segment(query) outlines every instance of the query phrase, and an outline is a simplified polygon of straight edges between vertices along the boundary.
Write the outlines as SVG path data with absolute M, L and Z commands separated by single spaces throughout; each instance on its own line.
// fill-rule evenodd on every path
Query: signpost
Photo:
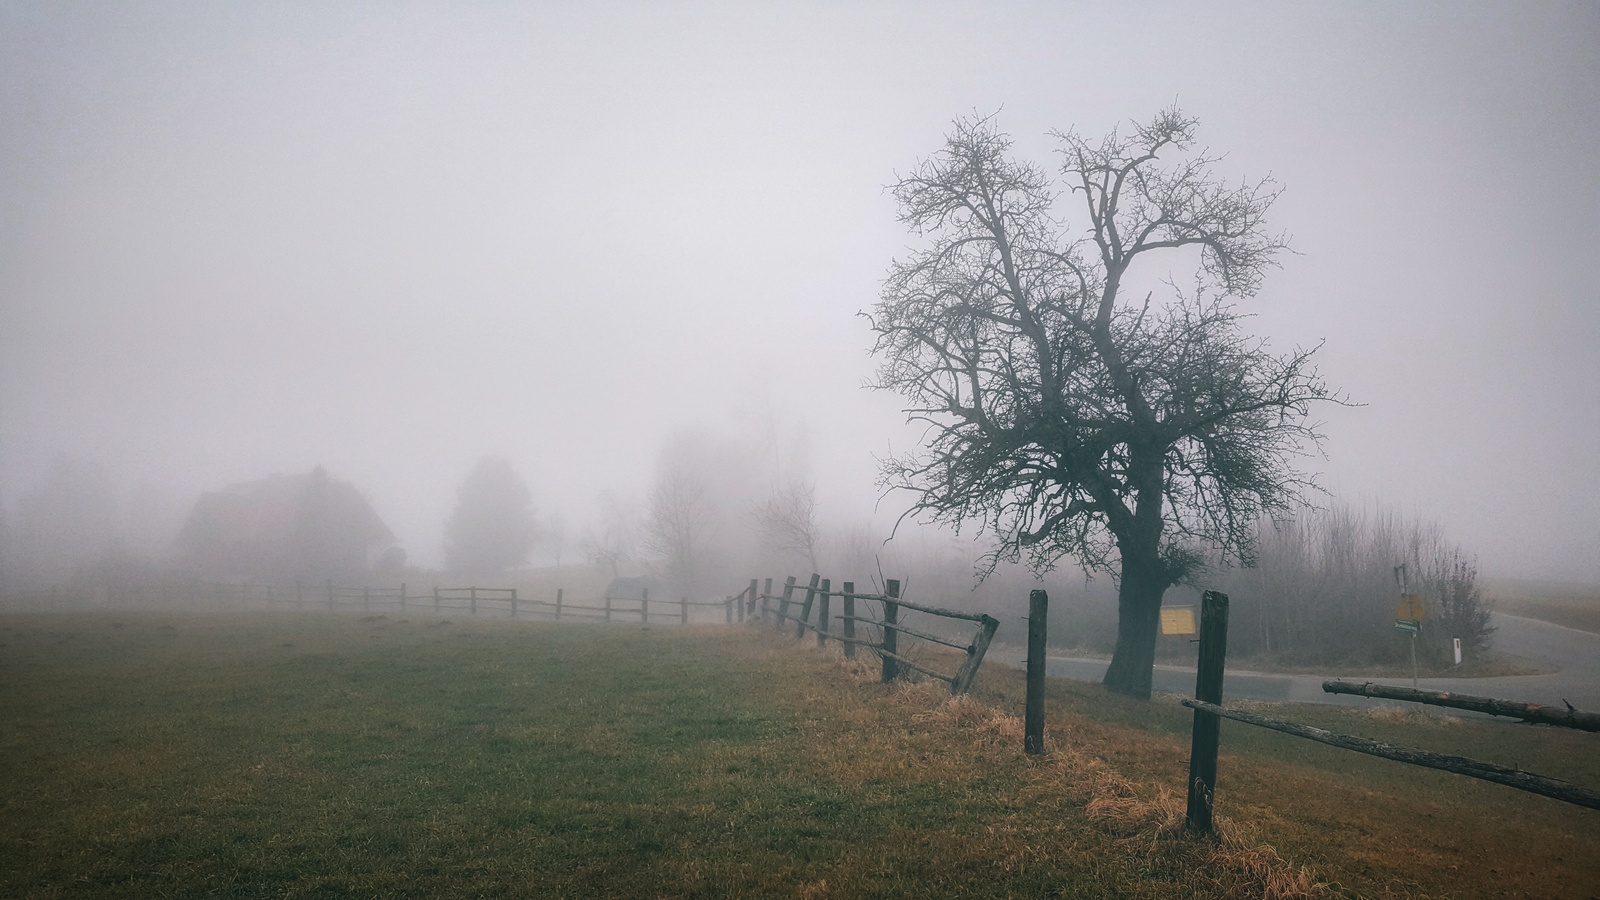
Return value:
M 1160 627 L 1162 635 L 1191 635 L 1197 632 L 1194 611 L 1194 606 L 1163 606 L 1160 610 Z
M 1418 687 L 1418 670 L 1416 656 L 1416 642 L 1423 616 L 1423 607 L 1421 595 L 1408 592 L 1407 566 L 1403 564 L 1394 568 L 1395 579 L 1401 592 L 1396 612 L 1395 629 L 1409 634 L 1411 658 L 1413 666 L 1413 690 Z

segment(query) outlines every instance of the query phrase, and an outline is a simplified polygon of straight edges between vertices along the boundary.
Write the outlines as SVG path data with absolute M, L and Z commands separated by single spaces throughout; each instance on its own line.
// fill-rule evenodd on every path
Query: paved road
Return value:
M 1581 710 L 1600 712 L 1600 635 L 1516 616 L 1495 614 L 1495 649 L 1532 660 L 1558 670 L 1544 675 L 1485 678 L 1422 678 L 1417 685 L 1422 689 L 1448 691 L 1560 706 L 1564 700 Z M 1224 698 L 1368 705 L 1386 702 L 1345 695 L 1328 695 L 1321 690 L 1322 681 L 1337 678 L 1361 682 L 1364 678 L 1331 672 L 1326 675 L 1282 675 L 1241 671 L 1227 671 L 1224 686 Z M 1052 656 L 1047 659 L 1047 673 L 1054 676 L 1097 681 L 1104 676 L 1107 660 Z M 1157 666 L 1153 678 L 1154 690 L 1193 695 L 1195 676 L 1193 667 Z M 1001 662 L 1021 667 L 1024 658 L 1014 651 L 1001 654 Z M 1409 686 L 1410 679 L 1385 679 L 1386 684 Z

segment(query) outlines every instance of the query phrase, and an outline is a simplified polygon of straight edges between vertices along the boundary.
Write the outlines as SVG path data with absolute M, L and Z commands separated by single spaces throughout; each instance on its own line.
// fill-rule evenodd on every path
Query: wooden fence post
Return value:
M 787 613 L 796 583 L 795 576 L 787 576 L 777 611 L 776 629 L 781 631 L 786 623 Z
M 604 598 L 604 621 L 609 622 L 611 621 L 612 599 L 608 593 Z
M 642 588 L 641 611 L 641 623 L 648 625 L 648 602 L 649 604 L 648 588 Z
M 801 612 L 798 618 L 795 635 L 796 639 L 801 638 L 804 634 L 816 596 L 817 589 L 820 581 L 820 575 L 813 573 L 809 580 Z
M 765 578 L 761 596 L 760 620 L 764 623 L 769 619 L 769 605 L 772 592 L 772 578 Z
M 558 622 L 561 618 L 564 595 L 564 589 L 558 588 L 555 607 L 555 618 Z
M 1028 642 L 1026 669 L 1025 729 L 1024 749 L 1026 754 L 1037 755 L 1044 753 L 1044 721 L 1045 661 L 1047 638 L 1047 593 L 1043 590 L 1031 590 L 1029 599 Z
M 514 620 L 517 616 L 518 600 L 516 588 L 512 588 L 510 596 L 511 610 L 511 616 Z
M 688 621 L 688 601 L 686 596 L 682 596 L 680 602 L 680 625 L 687 625 Z
M 1198 710 L 1194 712 L 1187 802 L 1186 827 L 1195 833 L 1210 834 L 1213 829 L 1212 821 L 1219 738 L 1220 719 L 1214 714 Z M 1221 705 L 1225 663 L 1228 616 L 1228 596 L 1219 592 L 1203 592 L 1195 700 Z
M 856 651 L 855 636 L 855 628 L 854 583 L 848 581 L 843 583 L 843 620 L 844 654 L 846 658 L 853 659 Z
M 741 598 L 738 610 L 738 622 L 744 623 L 748 615 L 753 615 L 759 594 L 758 580 L 753 578 L 749 582 L 747 601 Z
M 967 649 L 967 658 L 957 672 L 951 683 L 952 696 L 963 694 L 970 690 L 999 624 L 997 619 L 984 615 L 980 621 L 980 629 Z
M 898 604 L 893 601 L 899 596 L 900 580 L 889 578 L 886 582 L 886 597 L 883 602 L 883 626 L 882 647 L 886 654 L 882 658 L 882 668 L 881 679 L 883 683 L 892 682 L 898 675 L 897 661 L 891 656 L 897 652 L 897 632 L 895 626 L 897 620 Z
M 469 586 L 470 610 L 470 614 L 476 615 L 476 606 L 477 594 L 475 586 Z
M 736 603 L 740 606 L 740 610 L 741 614 L 740 618 L 742 622 L 744 596 L 742 592 L 741 594 L 735 597 L 729 597 L 725 603 L 725 624 L 733 624 L 733 608 Z
M 819 599 L 817 634 L 817 644 L 819 648 L 825 646 L 829 633 L 830 607 L 831 579 L 823 578 L 821 584 Z

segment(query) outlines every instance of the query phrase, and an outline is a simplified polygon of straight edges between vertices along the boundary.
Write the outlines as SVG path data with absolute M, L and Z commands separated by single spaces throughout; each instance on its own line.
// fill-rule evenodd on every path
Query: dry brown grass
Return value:
M 1058 748 L 1035 760 L 1020 754 L 1024 732 L 1024 720 L 970 695 L 950 697 L 942 683 L 931 681 L 896 684 L 888 689 L 888 697 L 897 705 L 908 709 L 910 720 L 958 735 L 969 741 L 977 757 L 1026 767 L 1026 781 L 1018 800 L 1037 806 L 1081 805 L 1089 821 L 1113 840 L 1120 853 L 1144 857 L 1186 856 L 1209 878 L 1232 895 L 1268 898 L 1312 898 L 1332 895 L 1309 866 L 1292 864 L 1259 837 L 1259 831 L 1218 815 L 1214 840 L 1185 836 L 1185 799 L 1167 787 L 1128 777 L 1100 757 L 1064 739 L 1074 726 L 1071 720 L 1057 722 L 1049 737 Z M 990 841 L 1006 847 L 1006 864 L 1020 869 L 1036 856 L 1028 842 L 1008 838 L 1004 822 L 988 826 Z M 877 666 L 832 653 L 839 675 L 870 683 L 880 677 Z M 971 773 L 951 770 L 951 781 Z

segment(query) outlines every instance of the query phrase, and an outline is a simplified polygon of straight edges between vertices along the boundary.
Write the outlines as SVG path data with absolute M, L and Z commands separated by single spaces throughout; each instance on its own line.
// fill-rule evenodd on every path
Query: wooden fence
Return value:
M 1203 594 L 1195 698 L 1180 701 L 1194 711 L 1186 818 L 1188 829 L 1205 835 L 1212 831 L 1220 720 L 1224 718 L 1387 759 L 1478 778 L 1594 809 L 1600 809 L 1600 791 L 1539 775 L 1467 758 L 1397 746 L 1223 707 L 1222 698 L 1228 618 L 1228 596 L 1211 590 Z M 1356 694 L 1457 708 L 1557 726 L 1600 732 L 1600 714 L 1488 698 L 1377 685 L 1332 681 L 1323 683 L 1324 691 L 1335 694 Z
M 190 605 L 249 606 L 307 609 L 416 612 L 483 614 L 509 617 L 683 625 L 721 620 L 727 624 L 744 621 L 746 609 L 739 596 L 697 601 L 681 596 L 675 599 L 652 599 L 647 590 L 637 597 L 597 596 L 570 601 L 564 588 L 555 589 L 554 595 L 529 596 L 515 588 L 474 586 L 458 587 L 436 586 L 416 591 L 403 582 L 399 586 L 345 585 L 333 581 L 280 583 L 176 581 L 138 585 L 134 592 L 110 597 L 105 602 L 153 605 L 177 603 Z M 56 607 L 71 603 L 96 603 L 95 597 L 70 591 L 54 590 L 8 595 L 4 602 L 13 608 Z M 721 614 L 706 615 L 705 610 L 715 610 Z
M 900 580 L 888 579 L 884 594 L 857 593 L 853 582 L 843 582 L 839 591 L 833 590 L 831 579 L 813 573 L 803 589 L 792 575 L 785 580 L 781 594 L 773 595 L 771 578 L 766 581 L 766 591 L 757 594 L 757 580 L 753 578 L 741 595 L 752 614 L 759 599 L 761 622 L 775 618 L 775 627 L 780 633 L 792 624 L 796 640 L 813 633 L 818 646 L 825 646 L 830 640 L 840 642 L 846 657 L 854 658 L 858 647 L 868 647 L 882 660 L 881 679 L 887 683 L 901 677 L 904 671 L 914 671 L 949 684 L 953 696 L 969 692 L 1000 622 L 989 615 L 944 609 L 908 601 L 900 596 Z M 909 655 L 910 647 L 903 639 L 951 648 L 965 654 L 953 673 L 942 672 Z M 908 613 L 943 621 L 943 633 L 935 633 L 938 627 L 908 618 Z M 950 635 L 947 622 L 958 622 L 971 633 Z M 835 615 L 831 601 L 840 600 L 840 611 Z

